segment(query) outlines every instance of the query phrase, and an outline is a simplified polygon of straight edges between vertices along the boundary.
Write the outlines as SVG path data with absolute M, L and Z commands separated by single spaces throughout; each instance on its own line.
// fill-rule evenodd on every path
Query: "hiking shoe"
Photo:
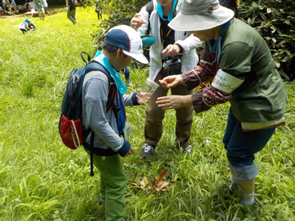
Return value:
M 144 145 L 142 147 L 143 151 L 142 149 L 141 156 L 143 158 L 148 158 L 152 157 L 155 150 L 155 147 L 148 145 L 150 144 L 144 143 Z
M 188 154 L 192 152 L 192 148 L 191 145 L 186 146 L 188 147 L 183 147 L 182 152 L 184 154 Z
M 254 198 L 253 202 L 245 202 L 247 201 L 243 198 L 238 202 L 241 204 L 245 207 L 249 206 L 253 206 L 260 207 L 260 203 Z

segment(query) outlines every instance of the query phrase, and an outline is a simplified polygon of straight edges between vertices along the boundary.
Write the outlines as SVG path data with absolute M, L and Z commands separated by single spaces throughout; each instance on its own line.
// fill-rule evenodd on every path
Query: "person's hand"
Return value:
M 182 77 L 179 75 L 172 75 L 167 77 L 166 77 L 161 80 L 159 80 L 159 82 L 163 88 L 167 89 L 173 87 L 177 86 L 179 84 L 184 84 Z
M 138 89 L 137 92 L 137 100 L 138 104 L 142 105 L 146 103 L 148 103 L 151 98 L 150 99 L 150 94 L 148 93 L 141 93 L 141 89 Z M 138 98 L 139 97 L 141 98 Z
M 179 45 L 175 44 L 169 44 L 162 52 L 163 55 L 173 57 L 180 53 L 180 52 L 182 49 Z
M 145 20 L 144 22 L 140 17 L 142 16 L 138 13 L 137 14 L 136 13 L 132 19 L 131 18 L 130 26 L 136 30 L 143 24 L 145 24 Z
M 131 146 L 129 152 L 123 157 L 127 157 L 133 153 L 133 148 Z
M 158 97 L 156 103 L 157 105 L 158 103 L 158 107 L 162 108 L 164 110 L 172 109 L 176 109 L 180 108 L 184 106 L 184 96 L 178 95 L 170 95 L 172 96 L 168 96 Z

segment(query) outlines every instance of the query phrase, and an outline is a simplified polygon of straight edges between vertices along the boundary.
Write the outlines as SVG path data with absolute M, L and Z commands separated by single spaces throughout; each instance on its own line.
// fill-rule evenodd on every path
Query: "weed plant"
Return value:
M 72 68 L 84 66 L 79 54 L 82 50 L 93 55 L 94 51 L 91 34 L 95 32 L 99 23 L 93 8 L 77 8 L 77 25 L 73 25 L 67 18 L 65 12 L 46 17 L 44 22 L 36 18 L 32 19 L 38 30 L 23 35 L 17 26 L 26 18 L 0 19 L 0 43 L 1 47 L 0 66 L 0 220 L 11 221 L 34 221 L 38 220 L 49 221 L 85 221 L 104 220 L 104 206 L 99 203 L 99 171 L 95 169 L 95 177 L 89 177 L 89 158 L 83 148 L 73 151 L 63 145 L 58 133 L 58 124 L 62 99 L 69 73 Z M 144 141 L 145 106 L 127 107 L 127 117 L 132 125 L 132 134 L 129 140 L 135 151 L 133 155 L 123 159 L 127 180 L 141 182 L 140 174 L 144 174 L 150 181 L 165 168 L 168 169 L 166 181 L 175 181 L 166 192 L 148 194 L 129 185 L 126 189 L 126 221 L 166 221 L 261 220 L 270 221 L 277 220 L 284 221 L 295 220 L 295 201 L 294 178 L 295 154 L 294 145 L 295 141 L 294 130 L 295 121 L 294 82 L 285 82 L 289 100 L 285 117 L 288 124 L 278 128 L 270 141 L 262 151 L 256 155 L 256 162 L 260 170 L 256 183 L 256 196 L 262 206 L 251 208 L 243 208 L 238 202 L 239 198 L 237 194 L 230 195 L 228 188 L 230 181 L 230 173 L 222 140 L 223 133 L 225 129 L 229 104 L 219 105 L 204 113 L 194 114 L 193 128 L 190 140 L 194 150 L 191 155 L 184 155 L 174 147 L 175 131 L 175 110 L 167 110 L 164 122 L 164 132 L 155 155 L 150 159 L 145 161 L 140 158 L 141 147 Z M 133 85 L 128 86 L 128 91 L 133 92 L 143 84 L 148 75 L 148 68 L 135 68 L 131 65 L 131 81 Z

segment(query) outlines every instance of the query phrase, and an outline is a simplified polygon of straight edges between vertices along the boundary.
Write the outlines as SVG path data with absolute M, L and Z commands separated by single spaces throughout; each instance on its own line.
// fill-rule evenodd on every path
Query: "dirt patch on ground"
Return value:
M 64 12 L 65 6 L 52 6 L 48 8 L 48 11 L 50 14 L 51 15 L 59 13 Z M 29 15 L 25 15 L 25 13 L 18 13 L 20 14 L 8 15 L 2 15 L 0 18 L 1 19 L 10 19 L 22 17 L 32 17 Z

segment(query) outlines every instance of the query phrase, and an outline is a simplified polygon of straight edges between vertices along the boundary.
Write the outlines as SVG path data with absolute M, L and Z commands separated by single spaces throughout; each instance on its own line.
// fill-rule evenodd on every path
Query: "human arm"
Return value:
M 141 89 L 138 89 L 137 92 L 132 93 L 134 94 L 125 94 L 123 95 L 123 99 L 125 106 L 130 106 L 141 105 L 145 104 L 145 102 L 137 97 L 137 95 L 141 96 Z
M 104 148 L 104 149 L 108 147 L 112 149 L 115 152 L 119 153 L 122 157 L 126 155 L 130 150 L 131 146 L 129 142 L 120 137 L 118 133 L 117 122 L 114 111 L 111 107 L 107 112 L 106 107 L 108 100 L 108 89 L 109 85 L 107 76 L 100 72 L 89 72 L 86 76 L 84 80 L 83 89 L 83 108 L 82 106 L 83 114 L 83 124 L 86 128 L 90 127 L 95 134 L 96 138 L 95 141 L 95 145 Z M 117 94 L 115 97 L 116 101 L 118 99 Z
M 179 84 L 183 84 L 187 86 L 189 90 L 190 90 L 196 87 L 214 76 L 213 69 L 213 65 L 211 62 L 212 60 L 209 51 L 205 48 L 201 54 L 201 60 L 198 66 L 197 66 L 191 70 L 184 73 L 180 75 L 174 75 L 166 77 L 162 80 L 160 80 L 160 84 L 165 88 L 169 88 L 174 87 Z
M 204 89 L 200 92 L 192 95 L 187 95 L 183 96 L 179 95 L 175 95 L 159 97 L 156 102 L 158 106 L 164 110 L 173 109 L 177 109 L 186 106 L 193 106 L 196 113 L 199 113 L 208 110 L 212 107 L 216 105 L 224 103 L 230 100 L 231 99 L 231 95 L 213 87 L 209 87 Z
M 198 113 L 207 110 L 216 105 L 224 103 L 231 99 L 231 93 L 237 89 L 243 82 L 244 80 L 235 75 L 230 74 L 226 72 L 221 69 L 219 69 L 210 87 L 205 87 L 202 91 L 191 96 L 191 103 L 188 102 L 185 97 L 179 98 L 178 96 L 162 97 L 158 98 L 157 102 L 164 110 L 171 109 L 176 109 L 186 105 L 193 104 L 195 112 Z
M 37 5 L 36 0 L 33 1 L 34 5 L 36 11 L 37 9 Z
M 148 11 L 146 9 L 146 4 L 145 6 L 141 8 L 140 12 L 135 14 L 131 20 L 130 22 L 130 26 L 134 28 L 136 30 L 141 27 L 142 28 L 147 28 L 148 25 L 149 15 Z
M 193 36 L 194 35 L 190 35 L 190 36 L 182 40 L 178 40 L 173 44 L 169 44 L 162 52 L 163 55 L 173 57 L 180 53 L 186 53 L 192 50 L 202 46 L 203 42 L 201 42 L 198 38 Z
M 213 71 L 212 65 L 203 61 L 201 61 L 199 65 L 192 70 L 184 73 L 180 75 L 173 75 L 166 77 L 163 79 L 159 81 L 162 87 L 167 88 L 175 87 L 175 86 L 179 84 L 183 84 L 187 86 L 189 90 L 193 89 L 194 88 L 203 82 L 213 77 L 214 76 Z
M 167 96 L 159 97 L 156 102 L 160 108 L 161 108 L 164 110 L 172 109 L 176 109 L 181 108 L 185 106 L 192 106 L 192 95 L 183 95 L 185 96 L 179 95 L 170 95 L 172 96 Z

